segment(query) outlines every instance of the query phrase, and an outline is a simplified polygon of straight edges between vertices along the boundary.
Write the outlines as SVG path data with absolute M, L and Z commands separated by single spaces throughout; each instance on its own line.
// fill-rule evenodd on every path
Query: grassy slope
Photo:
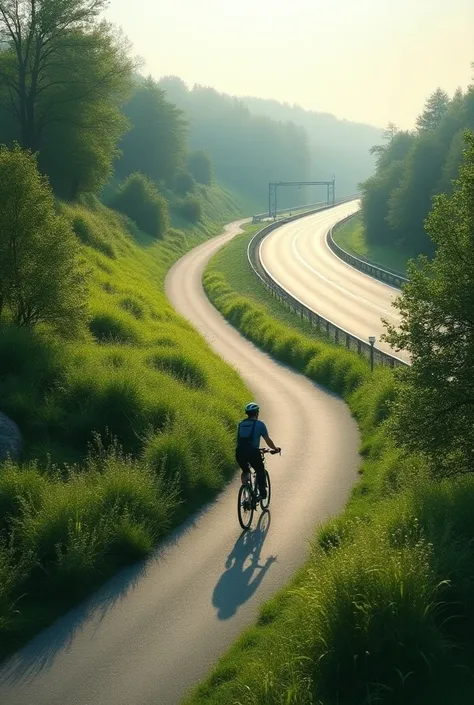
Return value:
M 474 497 L 474 481 L 470 478 L 433 484 L 419 460 L 402 457 L 382 429 L 394 388 L 392 373 L 381 369 L 371 376 L 364 362 L 349 353 L 315 339 L 302 322 L 286 313 L 256 282 L 244 257 L 248 234 L 233 241 L 212 260 L 203 278 L 209 297 L 230 322 L 269 353 L 345 396 L 362 431 L 363 474 L 343 514 L 317 531 L 312 558 L 287 588 L 263 607 L 257 625 L 245 633 L 188 700 L 195 705 L 242 705 L 378 703 L 471 703 L 474 683 L 466 671 L 452 667 L 468 661 L 467 649 L 460 647 L 470 640 L 474 610 L 471 588 L 473 577 L 471 540 L 474 535 L 474 520 L 470 507 Z
M 365 258 L 382 267 L 393 269 L 401 273 L 406 273 L 407 263 L 410 258 L 402 252 L 391 248 L 374 245 L 370 245 L 365 238 L 365 234 L 361 214 L 345 223 L 340 228 L 336 228 L 334 232 L 334 240 L 344 249 L 355 256 Z
M 247 391 L 236 373 L 217 356 L 187 322 L 174 313 L 163 292 L 164 277 L 171 264 L 200 241 L 219 232 L 221 225 L 237 215 L 233 200 L 216 187 L 200 191 L 205 215 L 201 226 L 170 232 L 165 240 L 157 243 L 94 199 L 75 205 L 61 205 L 84 244 L 84 256 L 91 273 L 90 297 L 91 327 L 80 341 L 59 341 L 44 331 L 34 332 L 5 328 L 0 336 L 0 408 L 19 424 L 25 439 L 23 466 L 6 465 L 0 475 L 0 658 L 125 563 L 147 554 L 160 537 L 198 505 L 215 494 L 234 471 L 233 433 Z M 97 447 L 85 458 L 94 433 L 99 433 L 107 447 L 115 436 L 124 449 Z M 53 464 L 80 463 L 69 471 Z

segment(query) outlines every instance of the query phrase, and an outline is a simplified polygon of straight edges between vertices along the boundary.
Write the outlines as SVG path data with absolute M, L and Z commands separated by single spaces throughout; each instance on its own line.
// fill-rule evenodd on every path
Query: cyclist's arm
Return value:
M 279 450 L 272 440 L 268 435 L 264 435 L 263 437 L 268 446 L 273 450 L 277 451 Z

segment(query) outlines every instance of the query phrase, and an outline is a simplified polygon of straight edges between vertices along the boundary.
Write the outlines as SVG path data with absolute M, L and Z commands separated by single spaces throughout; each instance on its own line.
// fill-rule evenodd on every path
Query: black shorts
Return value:
M 237 447 L 236 452 L 236 460 L 243 473 L 244 472 L 250 472 L 250 466 L 256 471 L 258 484 L 260 488 L 265 488 L 266 484 L 265 469 L 264 463 L 259 449 L 251 448 L 250 450 Z

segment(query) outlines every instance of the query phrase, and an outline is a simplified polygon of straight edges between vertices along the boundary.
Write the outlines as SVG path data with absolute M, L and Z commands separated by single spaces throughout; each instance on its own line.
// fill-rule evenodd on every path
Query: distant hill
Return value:
M 309 111 L 275 101 L 249 97 L 237 98 L 200 85 L 190 90 L 180 78 L 172 76 L 162 78 L 158 84 L 166 91 L 166 98 L 183 110 L 189 123 L 189 140 L 191 147 L 208 151 L 215 165 L 216 175 L 219 180 L 236 188 L 241 192 L 247 188 L 261 211 L 267 207 L 268 180 L 329 180 L 335 173 L 337 195 L 344 196 L 354 193 L 359 183 L 374 173 L 374 159 L 369 153 L 370 147 L 380 142 L 382 129 L 339 119 L 332 115 Z M 309 202 L 324 197 L 324 192 L 313 190 L 281 193 L 280 205 L 295 205 L 300 201 Z
M 264 115 L 278 121 L 290 121 L 306 129 L 309 139 L 311 158 L 311 178 L 317 180 L 325 180 L 331 177 L 332 173 L 336 174 L 336 187 L 340 196 L 350 195 L 357 190 L 358 184 L 372 174 L 375 168 L 374 157 L 368 152 L 373 145 L 379 144 L 383 130 L 374 126 L 339 119 L 328 113 L 306 110 L 296 105 L 252 97 L 241 98 L 254 115 Z

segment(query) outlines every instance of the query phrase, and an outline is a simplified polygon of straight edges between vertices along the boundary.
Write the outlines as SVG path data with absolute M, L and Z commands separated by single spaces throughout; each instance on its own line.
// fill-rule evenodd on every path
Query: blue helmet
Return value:
M 251 402 L 246 405 L 245 409 L 245 413 L 249 414 L 250 413 L 254 413 L 258 412 L 260 408 L 258 404 L 254 402 Z

